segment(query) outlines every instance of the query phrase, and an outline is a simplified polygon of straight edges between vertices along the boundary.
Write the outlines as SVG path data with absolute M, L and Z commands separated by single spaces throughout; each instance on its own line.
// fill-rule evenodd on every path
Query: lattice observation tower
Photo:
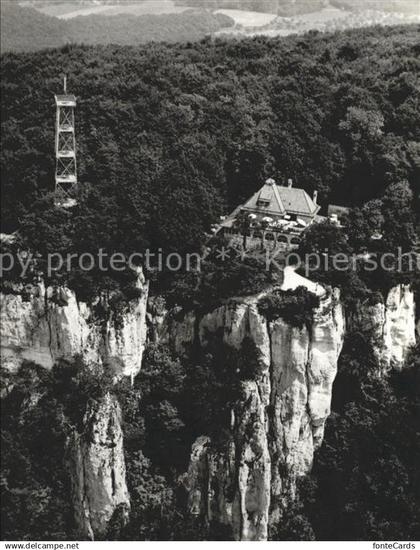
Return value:
M 78 187 L 77 174 L 76 144 L 75 131 L 75 119 L 76 97 L 72 94 L 67 94 L 67 84 L 66 77 L 64 77 L 64 93 L 59 95 L 55 95 L 56 112 L 55 153 L 56 159 L 55 182 L 55 201 L 58 206 L 69 207 L 76 205 L 77 187 Z

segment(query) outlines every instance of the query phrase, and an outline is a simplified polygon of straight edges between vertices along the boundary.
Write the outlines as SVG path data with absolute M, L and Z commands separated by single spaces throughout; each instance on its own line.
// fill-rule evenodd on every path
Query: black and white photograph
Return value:
M 283 550 L 303 549 L 420 550 L 420 0 L 0 0 L 1 96 L 0 370 L 1 374 L 1 550 L 87 550 L 91 547 L 138 549 L 140 544 L 209 545 L 278 542 Z

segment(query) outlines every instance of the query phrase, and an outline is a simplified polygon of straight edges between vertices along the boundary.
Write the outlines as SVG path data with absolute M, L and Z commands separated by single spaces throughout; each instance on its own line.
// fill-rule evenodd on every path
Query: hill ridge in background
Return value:
M 295 1 L 287 0 L 175 0 L 176 6 L 190 6 L 201 7 L 209 9 L 237 9 L 269 13 L 273 13 L 281 16 L 290 17 L 301 14 L 314 12 L 329 6 L 349 11 L 372 10 L 378 10 L 388 12 L 400 12 L 412 14 L 418 12 L 418 7 L 416 11 L 417 0 L 293 0 Z
M 288 0 L 130 0 L 123 3 L 119 0 L 98 0 L 94 3 L 86 0 L 56 2 L 52 4 L 50 0 L 22 0 L 19 6 L 18 1 L 2 0 L 1 35 L 1 51 L 30 51 L 61 46 L 67 43 L 137 45 L 151 41 L 184 42 L 193 42 L 209 36 L 236 38 L 259 35 L 274 36 L 286 36 L 292 34 L 302 34 L 312 30 L 327 32 L 376 25 L 386 26 L 420 22 L 420 8 L 415 15 L 413 6 L 418 4 L 417 0 L 363 0 L 296 0 L 292 2 Z
M 81 16 L 66 20 L 44 14 L 31 7 L 24 7 L 4 1 L 1 5 L 1 51 L 34 51 L 47 48 L 61 47 L 68 43 L 80 43 L 93 45 L 113 43 L 123 45 L 137 45 L 152 41 L 180 42 L 201 40 L 210 34 L 233 25 L 233 20 L 225 15 L 211 13 L 205 10 L 195 9 L 188 9 L 182 13 L 134 15 L 130 14 L 108 15 L 93 15 Z

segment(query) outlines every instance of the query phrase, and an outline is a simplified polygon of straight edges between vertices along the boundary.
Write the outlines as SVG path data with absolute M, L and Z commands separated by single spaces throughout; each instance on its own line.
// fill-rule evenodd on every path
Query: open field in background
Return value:
M 171 13 L 179 13 L 189 9 L 188 7 L 176 6 L 172 0 L 146 0 L 139 4 L 125 4 L 113 6 L 106 14 L 109 15 L 113 15 L 123 13 L 130 13 L 137 15 Z
M 142 15 L 172 13 L 179 13 L 185 11 L 189 7 L 176 6 L 173 0 L 146 0 L 136 4 L 126 4 L 92 5 L 84 7 L 76 6 L 70 2 L 62 4 L 54 3 L 38 7 L 34 6 L 39 11 L 47 15 L 55 16 L 61 19 L 69 19 L 83 15 L 109 15 L 124 14 Z
M 241 25 L 245 27 L 253 27 L 264 26 L 268 24 L 278 17 L 275 14 L 250 11 L 237 10 L 231 9 L 220 9 L 215 11 L 217 13 L 221 13 L 230 17 L 235 21 L 235 24 Z
M 83 8 L 77 8 L 76 10 L 74 4 L 73 6 L 65 4 L 65 9 L 61 11 L 60 6 L 50 5 L 41 8 L 37 8 L 40 12 L 47 15 L 51 15 L 57 17 L 61 19 L 69 19 L 77 16 L 84 15 L 94 15 L 99 14 L 103 15 L 113 7 L 104 5 L 100 6 L 91 6 Z
M 231 12 L 230 17 L 234 19 L 236 25 L 235 29 L 222 29 L 215 34 L 219 36 L 249 36 L 262 35 L 274 37 L 279 36 L 287 36 L 291 34 L 299 34 L 314 30 L 325 32 L 330 32 L 379 24 L 384 25 L 389 25 L 413 23 L 420 23 L 420 15 L 397 13 L 373 10 L 349 11 L 332 7 L 327 7 L 320 11 L 289 17 L 271 17 L 267 24 L 243 24 Z M 251 12 L 240 12 L 244 14 L 249 13 L 248 20 L 251 21 Z M 235 10 L 221 10 L 225 12 Z
M 47 5 L 43 5 L 39 6 L 34 5 L 30 6 L 37 9 L 38 11 L 47 15 L 59 17 L 59 16 L 64 15 L 71 12 L 75 12 L 76 8 L 74 3 L 69 2 L 67 3 L 56 3 Z M 25 5 L 23 2 L 21 5 Z
M 294 16 L 290 18 L 276 16 L 275 14 L 241 11 L 243 10 L 217 10 L 217 13 L 222 13 L 232 18 L 235 22 L 235 24 L 250 28 L 251 27 L 261 27 L 269 25 L 277 20 L 279 23 L 292 20 L 300 25 L 307 28 L 307 30 L 314 28 L 314 25 L 332 20 L 344 18 L 352 12 L 350 12 L 332 7 L 328 7 L 320 11 Z

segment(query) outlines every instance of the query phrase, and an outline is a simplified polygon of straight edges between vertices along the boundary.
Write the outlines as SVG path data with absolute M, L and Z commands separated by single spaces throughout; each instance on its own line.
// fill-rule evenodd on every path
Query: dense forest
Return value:
M 1 51 L 34 51 L 39 49 L 60 47 L 68 43 L 137 45 L 153 41 L 165 41 L 169 42 L 201 40 L 211 33 L 233 25 L 233 19 L 221 14 L 213 14 L 204 10 L 187 10 L 181 13 L 161 14 L 149 14 L 138 16 L 131 14 L 123 14 L 110 16 L 97 14 L 81 16 L 65 20 L 43 14 L 30 7 L 22 7 L 16 2 L 1 3 Z
M 415 78 L 419 68 L 419 26 L 350 31 L 328 36 L 315 33 L 286 39 L 257 38 L 240 41 L 208 41 L 183 45 L 151 44 L 144 48 L 67 46 L 59 50 L 29 54 L 5 54 L 2 58 L 2 216 L 4 232 L 18 231 L 25 247 L 43 256 L 49 252 L 121 252 L 125 254 L 162 247 L 166 253 L 201 250 L 213 223 L 256 191 L 269 175 L 281 183 L 290 178 L 310 193 L 317 188 L 323 215 L 329 203 L 360 207 L 369 201 L 386 199 L 388 206 L 389 243 L 397 244 L 400 236 L 406 244 L 415 212 L 419 212 L 420 167 L 418 89 Z M 78 207 L 69 211 L 53 207 L 54 167 L 54 94 L 62 89 L 62 73 L 68 74 L 69 90 L 79 98 L 76 116 L 80 194 Z M 363 218 L 369 227 L 379 204 L 369 203 L 355 222 L 354 246 L 363 248 Z M 112 282 L 94 280 L 96 275 L 83 273 L 83 288 Z M 74 275 L 75 285 L 82 277 Z

